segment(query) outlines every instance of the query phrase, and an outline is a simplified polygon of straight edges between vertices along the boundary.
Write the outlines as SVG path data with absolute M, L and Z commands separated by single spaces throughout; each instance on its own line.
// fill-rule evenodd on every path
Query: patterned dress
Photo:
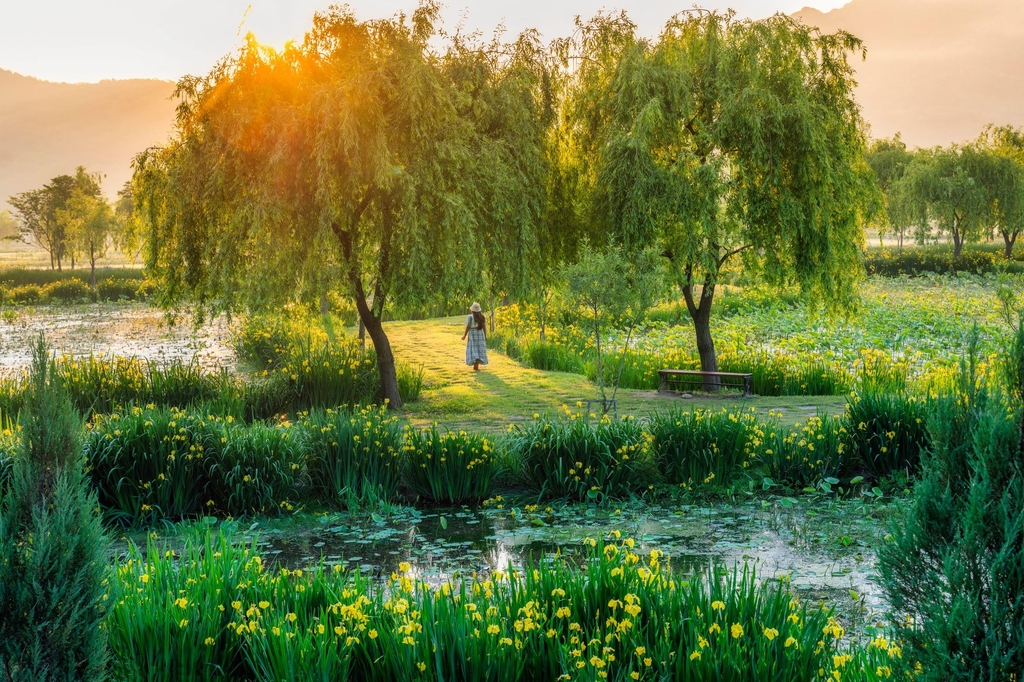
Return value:
M 466 323 L 470 328 L 468 335 L 466 350 L 466 365 L 474 365 L 477 360 L 485 366 L 488 362 L 485 331 L 481 328 L 476 328 L 473 315 L 472 314 L 467 317 Z

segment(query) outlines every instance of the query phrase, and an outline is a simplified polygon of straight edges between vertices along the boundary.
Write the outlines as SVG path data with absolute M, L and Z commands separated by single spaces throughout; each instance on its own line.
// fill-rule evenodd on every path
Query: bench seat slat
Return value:
M 743 377 L 749 377 L 753 375 L 749 373 L 719 372 L 707 372 L 692 370 L 685 370 L 663 369 L 658 371 L 660 374 L 694 376 L 701 376 L 734 377 L 738 378 Z

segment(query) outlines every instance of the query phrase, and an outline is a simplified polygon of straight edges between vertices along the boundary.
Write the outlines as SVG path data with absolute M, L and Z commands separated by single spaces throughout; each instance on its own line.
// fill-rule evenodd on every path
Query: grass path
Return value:
M 563 405 L 575 406 L 578 401 L 596 398 L 599 394 L 596 385 L 580 375 L 558 372 L 547 372 L 524 367 L 501 353 L 489 351 L 490 364 L 478 373 L 464 363 L 465 343 L 460 339 L 465 317 L 454 317 L 420 321 L 393 322 L 386 325 L 386 330 L 398 358 L 424 367 L 425 388 L 421 400 L 407 405 L 405 412 L 412 422 L 422 425 L 435 421 L 449 428 L 472 428 L 499 431 L 536 413 L 555 412 Z M 782 413 L 785 420 L 792 422 L 803 420 L 820 410 L 838 413 L 846 402 L 844 397 L 711 398 L 703 397 L 691 399 L 660 395 L 656 392 L 620 389 L 617 396 L 619 413 L 641 416 L 656 410 L 664 410 L 679 406 L 715 408 L 726 407 L 754 408 L 763 413 L 774 410 Z

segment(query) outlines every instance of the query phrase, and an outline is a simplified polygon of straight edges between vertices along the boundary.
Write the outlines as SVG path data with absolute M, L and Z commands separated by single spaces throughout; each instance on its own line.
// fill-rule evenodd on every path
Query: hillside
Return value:
M 170 98 L 175 84 L 165 81 L 151 80 L 102 81 L 94 84 L 72 84 L 47 82 L 0 69 L 0 209 L 4 208 L 9 195 L 40 186 L 54 176 L 63 173 L 73 174 L 77 165 L 84 165 L 88 170 L 105 172 L 104 189 L 111 198 L 131 175 L 130 161 L 138 151 L 167 139 L 174 112 L 174 103 Z
M 863 40 L 868 51 L 867 62 L 856 62 L 859 85 L 857 96 L 874 137 L 888 137 L 899 131 L 910 146 L 930 146 L 976 138 L 985 123 L 1024 125 L 1024 3 L 1020 0 L 855 0 L 827 14 L 807 7 L 794 15 L 826 31 L 845 29 Z
M 899 130 L 910 145 L 928 146 L 975 138 L 986 123 L 1010 123 L 1024 127 L 1024 0 L 853 0 L 847 6 L 825 13 L 807 7 L 794 15 L 828 32 L 842 27 L 863 39 L 868 49 L 868 61 L 857 61 L 858 96 L 874 137 L 890 136 Z M 47 82 L 0 69 L 0 211 L 11 194 L 37 187 L 55 175 L 73 172 L 78 164 L 107 175 L 103 188 L 112 197 L 130 175 L 130 160 L 136 152 L 166 139 L 174 114 L 173 83 L 156 80 L 103 81 L 95 84 L 72 84 Z

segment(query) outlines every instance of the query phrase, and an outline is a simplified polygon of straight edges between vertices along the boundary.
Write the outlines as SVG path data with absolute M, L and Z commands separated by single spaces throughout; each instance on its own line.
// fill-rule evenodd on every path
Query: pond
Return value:
M 36 308 L 8 308 L 0 325 L 0 375 L 16 374 L 30 365 L 32 345 L 40 332 L 44 333 L 53 351 L 59 354 L 67 353 L 85 357 L 92 353 L 107 356 L 131 356 L 163 365 L 176 360 L 188 362 L 195 358 L 205 369 L 234 368 L 237 360 L 229 344 L 230 328 L 225 318 L 218 318 L 196 328 L 188 316 L 180 316 L 172 322 L 163 311 L 141 303 L 102 303 L 64 306 L 43 306 Z
M 248 530 L 257 540 L 266 561 L 291 568 L 319 563 L 339 564 L 382 579 L 397 569 L 399 562 L 409 561 L 416 576 L 435 585 L 456 576 L 517 568 L 557 553 L 581 557 L 583 539 L 606 536 L 615 529 L 640 542 L 645 553 L 654 548 L 667 552 L 673 569 L 686 575 L 749 565 L 764 580 L 788 576 L 793 589 L 805 599 L 824 600 L 843 614 L 873 615 L 885 606 L 874 574 L 875 548 L 883 541 L 888 506 L 855 502 L 800 502 L 788 507 L 773 501 L 751 501 L 730 505 L 665 507 L 639 504 L 619 509 L 580 506 L 472 509 L 467 507 L 425 509 L 401 508 L 390 516 L 329 514 L 304 524 L 255 523 Z

